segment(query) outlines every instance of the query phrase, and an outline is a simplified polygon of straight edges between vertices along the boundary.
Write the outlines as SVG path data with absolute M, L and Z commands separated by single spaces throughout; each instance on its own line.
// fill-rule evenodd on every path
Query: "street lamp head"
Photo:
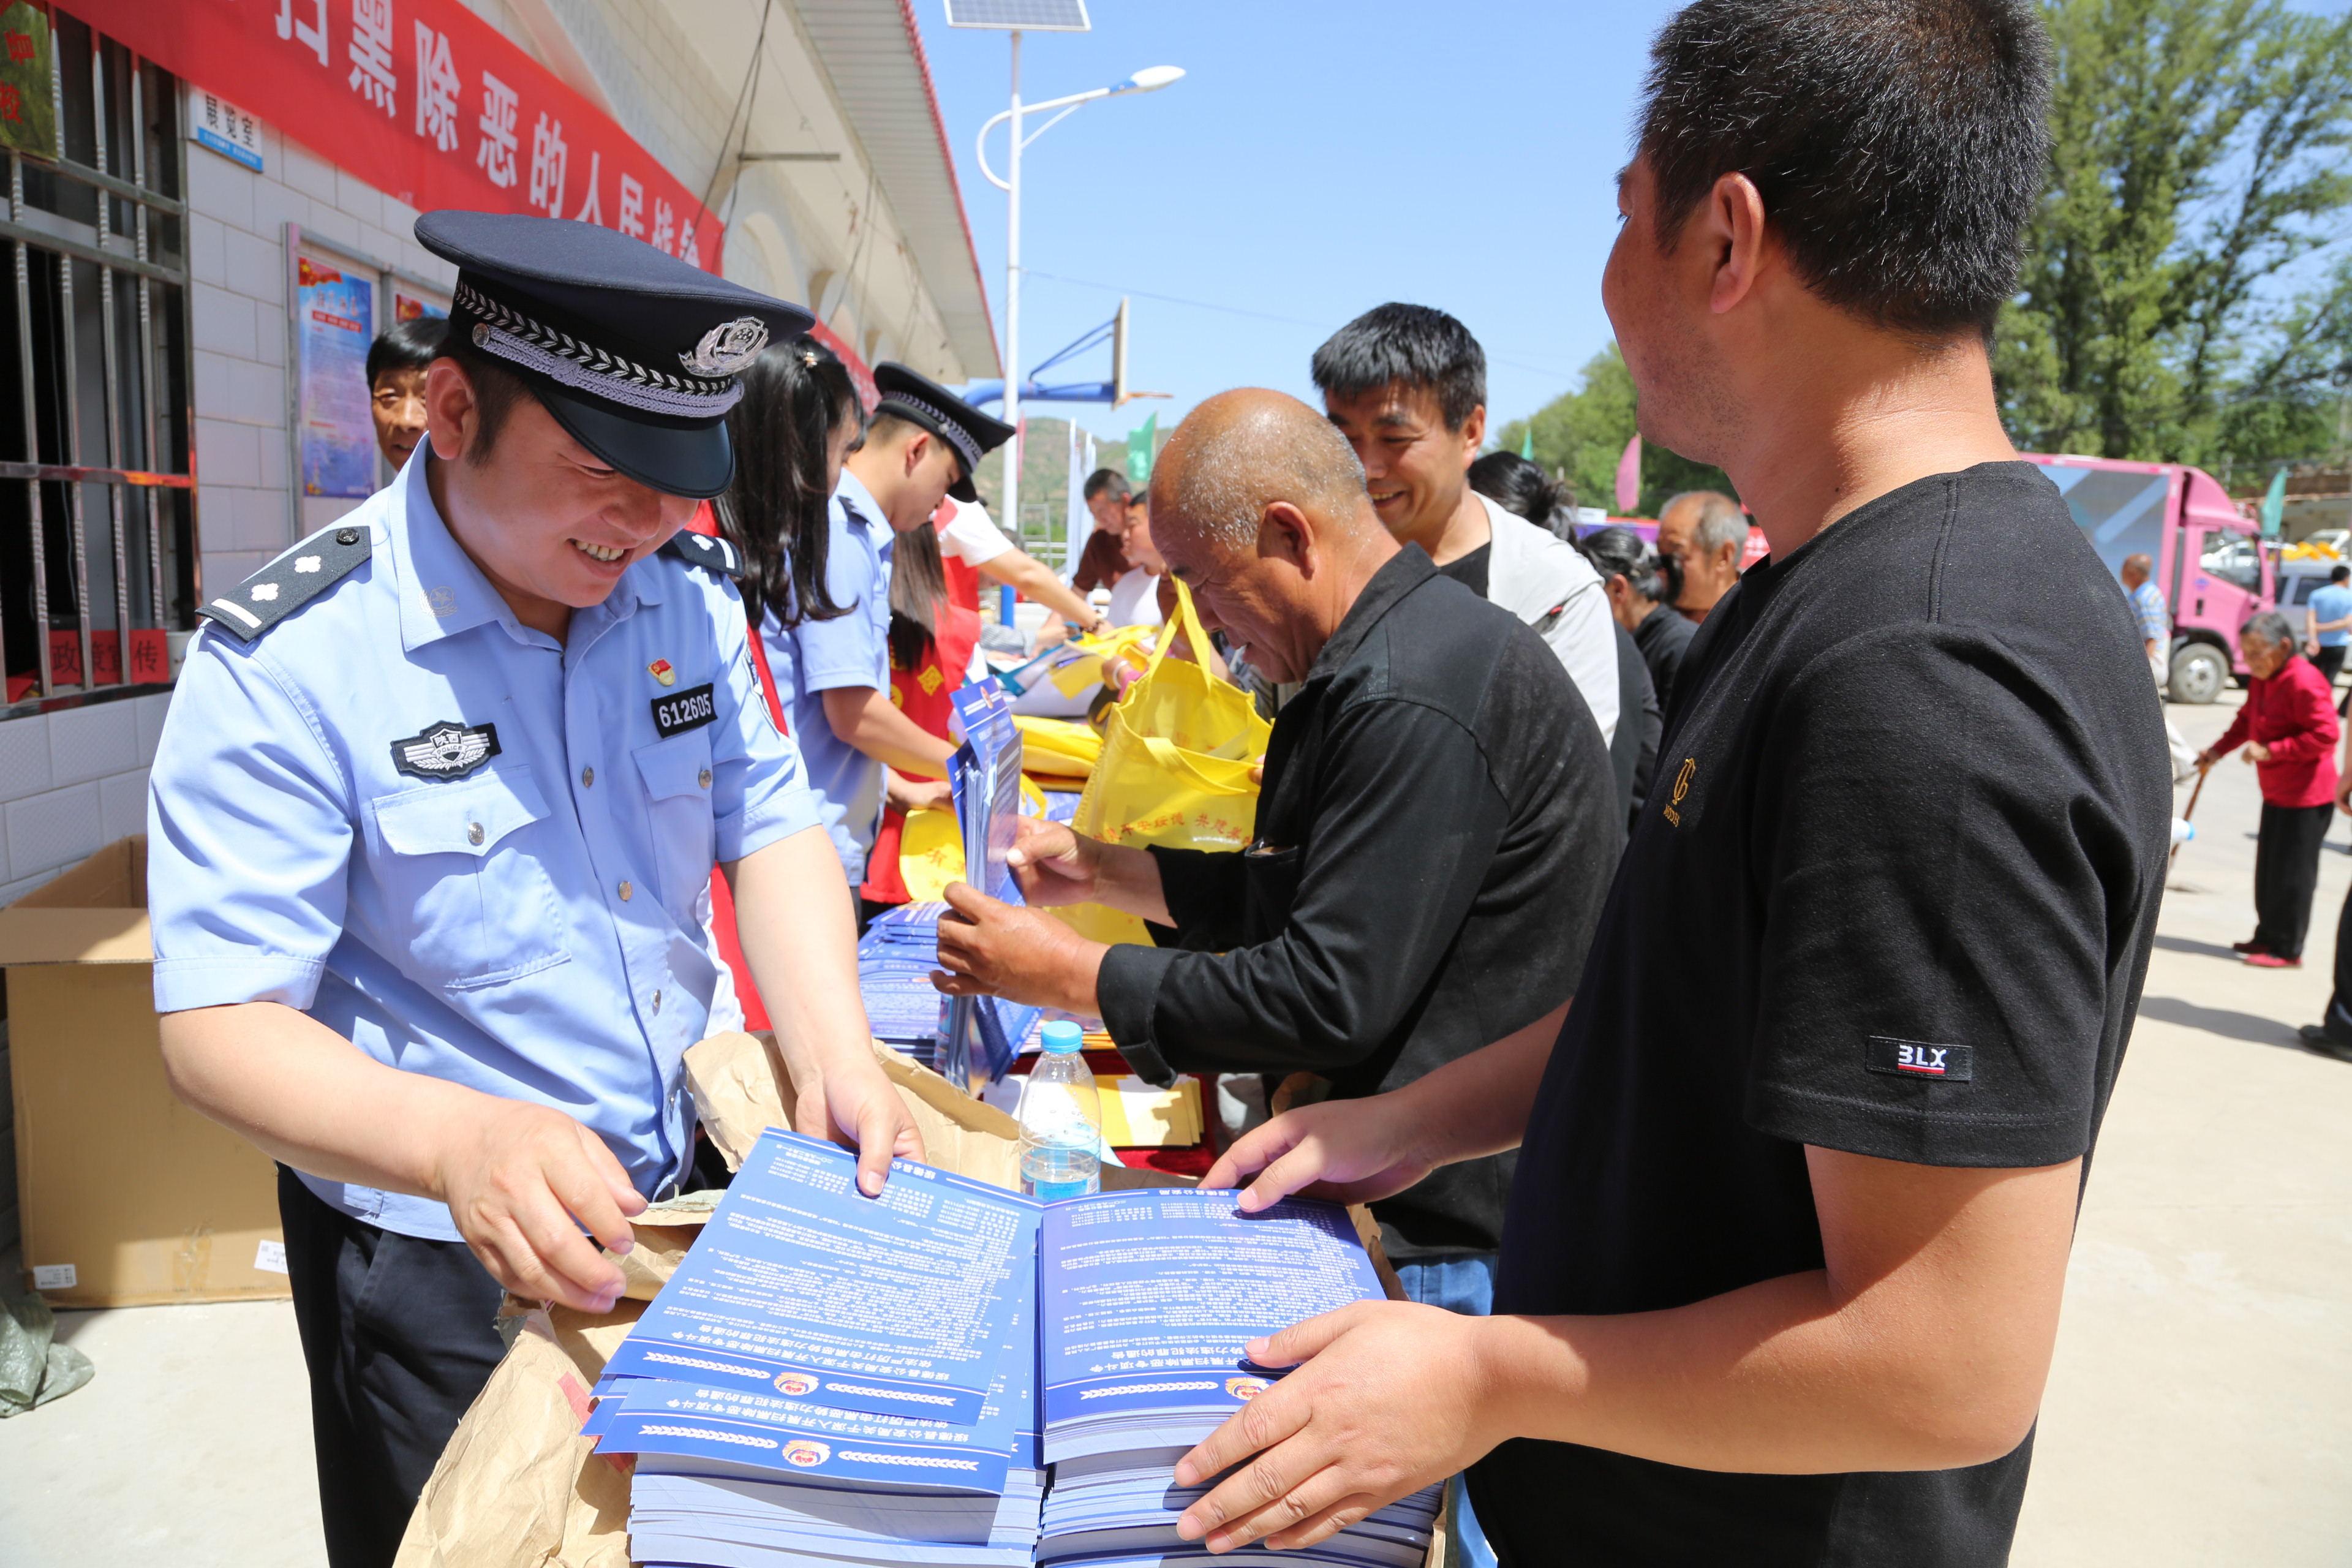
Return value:
M 1186 74 L 1183 68 L 1171 66 L 1155 66 L 1139 69 L 1111 89 L 1114 94 L 1156 90 L 1175 82 Z

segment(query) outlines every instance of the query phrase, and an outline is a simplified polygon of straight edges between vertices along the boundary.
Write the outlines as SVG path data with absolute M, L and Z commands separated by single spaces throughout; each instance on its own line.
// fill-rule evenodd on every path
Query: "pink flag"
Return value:
M 1620 515 L 1631 515 L 1638 500 L 1641 488 L 1640 472 L 1643 444 L 1637 433 L 1629 441 L 1621 458 L 1615 479 L 1615 499 Z

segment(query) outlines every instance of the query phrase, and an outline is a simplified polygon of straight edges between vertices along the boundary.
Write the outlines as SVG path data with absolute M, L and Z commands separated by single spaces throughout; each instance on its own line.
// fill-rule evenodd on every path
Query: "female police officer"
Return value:
M 165 1063 L 181 1095 L 278 1158 L 285 1242 L 307 1363 L 327 1540 L 335 1568 L 389 1562 L 434 1460 L 500 1352 L 492 1321 L 502 1288 L 593 1311 L 610 1306 L 621 1279 L 592 1241 L 625 1250 L 633 1215 L 686 1172 L 694 1128 L 679 1062 L 704 1030 L 719 969 L 704 926 L 713 860 L 731 877 L 745 950 L 802 1094 L 795 1122 L 860 1144 L 862 1186 L 877 1192 L 891 1154 L 920 1152 L 910 1121 L 870 1057 L 839 869 L 788 741 L 774 730 L 753 680 L 730 547 L 677 531 L 697 498 L 723 489 L 734 463 L 723 421 L 740 369 L 772 333 L 799 333 L 810 318 L 605 229 L 554 220 L 444 211 L 418 220 L 419 242 L 458 265 L 450 351 L 427 374 L 428 438 L 389 489 L 206 607 L 152 771 L 150 892 Z

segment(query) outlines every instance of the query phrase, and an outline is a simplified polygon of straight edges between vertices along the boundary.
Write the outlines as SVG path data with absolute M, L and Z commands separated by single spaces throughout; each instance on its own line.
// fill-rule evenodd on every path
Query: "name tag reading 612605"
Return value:
M 714 687 L 709 682 L 686 690 L 651 700 L 651 711 L 658 734 L 665 738 L 711 723 L 715 719 Z

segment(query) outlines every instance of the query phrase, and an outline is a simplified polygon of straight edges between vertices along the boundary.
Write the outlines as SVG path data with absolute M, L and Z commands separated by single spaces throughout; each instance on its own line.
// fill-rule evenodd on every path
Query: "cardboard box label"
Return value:
M 68 1263 L 37 1267 L 32 1269 L 36 1290 L 68 1289 L 76 1288 L 78 1279 L 76 1265 Z
M 257 1242 L 254 1268 L 257 1270 L 284 1274 L 289 1272 L 284 1244 L 280 1241 L 264 1238 Z

